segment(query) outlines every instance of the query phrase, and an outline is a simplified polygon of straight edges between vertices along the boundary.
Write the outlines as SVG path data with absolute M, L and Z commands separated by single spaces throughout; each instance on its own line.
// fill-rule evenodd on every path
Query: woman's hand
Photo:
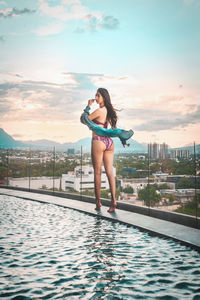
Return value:
M 94 103 L 95 99 L 91 99 L 89 100 L 88 101 L 88 106 L 91 106 L 92 103 Z

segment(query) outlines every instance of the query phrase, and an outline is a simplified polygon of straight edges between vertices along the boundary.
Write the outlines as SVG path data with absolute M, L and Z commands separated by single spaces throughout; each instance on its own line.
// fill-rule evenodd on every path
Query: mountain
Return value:
M 25 148 L 28 146 L 24 143 L 19 141 L 16 141 L 16 140 L 11 137 L 13 136 L 8 135 L 1 127 L 0 129 L 0 148 L 22 148 L 26 147 Z
M 37 140 L 33 141 L 29 140 L 25 142 L 18 141 L 13 138 L 8 134 L 0 127 L 0 148 L 26 149 L 30 148 L 33 150 L 51 150 L 52 152 L 54 145 L 57 152 L 58 151 L 66 151 L 70 148 L 74 148 L 76 152 L 77 151 L 81 151 L 81 145 L 82 147 L 83 153 L 91 152 L 91 137 L 81 139 L 76 142 L 60 143 L 45 139 Z M 119 138 L 112 138 L 114 142 L 115 148 L 115 153 L 132 153 L 130 152 L 137 153 L 147 153 L 148 143 L 139 143 L 131 138 L 127 142 L 131 144 L 128 148 L 126 145 L 124 149 Z M 179 149 L 181 150 L 188 149 L 193 155 L 194 151 L 193 145 L 190 145 L 182 147 L 170 148 L 167 150 L 175 149 Z M 200 143 L 196 147 L 196 153 L 200 153 Z
M 13 138 L 2 129 L 0 127 L 0 148 L 12 148 L 19 149 L 30 148 L 33 150 L 53 150 L 54 145 L 57 152 L 58 151 L 66 151 L 70 148 L 74 148 L 76 152 L 77 151 L 80 151 L 82 146 L 83 153 L 86 152 L 91 152 L 91 137 L 84 138 L 77 141 L 78 142 L 71 143 L 73 142 L 65 143 L 61 144 L 50 140 L 44 139 L 32 141 L 33 140 L 29 140 L 25 142 L 17 141 Z M 128 148 L 126 145 L 124 149 L 119 138 L 113 138 L 116 153 L 121 152 L 126 153 L 135 152 L 133 153 L 140 152 L 138 153 L 146 152 L 147 150 L 147 145 L 145 144 L 141 144 L 136 141 L 132 139 L 131 139 L 127 141 L 131 144 Z

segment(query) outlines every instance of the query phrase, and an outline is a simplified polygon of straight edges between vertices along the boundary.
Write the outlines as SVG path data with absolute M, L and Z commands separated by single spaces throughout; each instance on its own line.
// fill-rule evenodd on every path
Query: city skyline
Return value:
M 0 127 L 17 140 L 25 141 L 30 140 L 48 139 L 62 143 L 67 142 L 73 142 L 92 135 L 86 126 L 80 123 L 80 116 L 89 99 L 93 98 L 98 87 L 108 88 L 113 105 L 118 111 L 118 127 L 134 131 L 133 139 L 141 143 L 155 142 L 160 144 L 164 142 L 171 147 L 185 146 L 200 143 L 200 104 L 199 100 L 200 88 L 199 80 L 200 76 L 199 62 L 200 36 L 200 2 L 196 0 L 173 0 L 168 1 L 152 0 L 127 0 L 125 6 L 122 0 L 116 2 L 112 0 L 99 2 L 86 0 L 24 1 L 10 1 L 0 1 L 0 20 L 1 24 L 0 39 L 0 57 L 1 61 L 0 74 Z M 99 106 L 93 103 L 91 112 Z

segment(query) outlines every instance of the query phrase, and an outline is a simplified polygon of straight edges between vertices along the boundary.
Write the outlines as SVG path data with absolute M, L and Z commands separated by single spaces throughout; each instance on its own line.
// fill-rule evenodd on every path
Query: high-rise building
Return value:
M 176 159 L 176 150 L 171 150 L 170 153 L 170 159 Z
M 154 159 L 158 159 L 159 157 L 159 144 L 155 143 L 153 143 L 153 157 Z
M 168 157 L 168 145 L 165 143 L 161 144 L 160 145 L 160 158 L 163 159 L 167 159 Z
M 148 145 L 148 152 L 149 158 L 152 158 L 153 154 L 153 146 L 150 142 Z
M 168 145 L 166 143 L 160 144 L 160 145 L 154 142 L 153 144 L 151 143 L 148 144 L 148 153 L 150 158 L 155 159 L 161 158 L 162 159 L 167 159 L 168 157 Z

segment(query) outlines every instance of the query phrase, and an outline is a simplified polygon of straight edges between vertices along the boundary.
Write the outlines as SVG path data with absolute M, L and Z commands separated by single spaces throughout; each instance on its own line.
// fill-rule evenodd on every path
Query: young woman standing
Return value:
M 102 160 L 103 161 L 105 170 L 108 180 L 110 188 L 111 196 L 111 200 L 110 207 L 108 212 L 114 212 L 117 205 L 115 195 L 116 191 L 115 178 L 113 172 L 114 145 L 113 140 L 109 137 L 101 136 L 92 131 L 91 152 L 92 162 L 94 170 L 94 181 L 96 201 L 96 210 L 100 210 L 101 206 L 102 206 L 100 201 L 101 187 Z M 117 118 L 116 112 L 111 103 L 110 96 L 106 88 L 99 88 L 96 93 L 95 98 L 88 101 L 88 106 L 91 106 L 94 101 L 100 106 L 92 113 L 88 115 L 88 118 L 100 126 L 106 128 L 110 124 L 111 128 L 116 128 Z

